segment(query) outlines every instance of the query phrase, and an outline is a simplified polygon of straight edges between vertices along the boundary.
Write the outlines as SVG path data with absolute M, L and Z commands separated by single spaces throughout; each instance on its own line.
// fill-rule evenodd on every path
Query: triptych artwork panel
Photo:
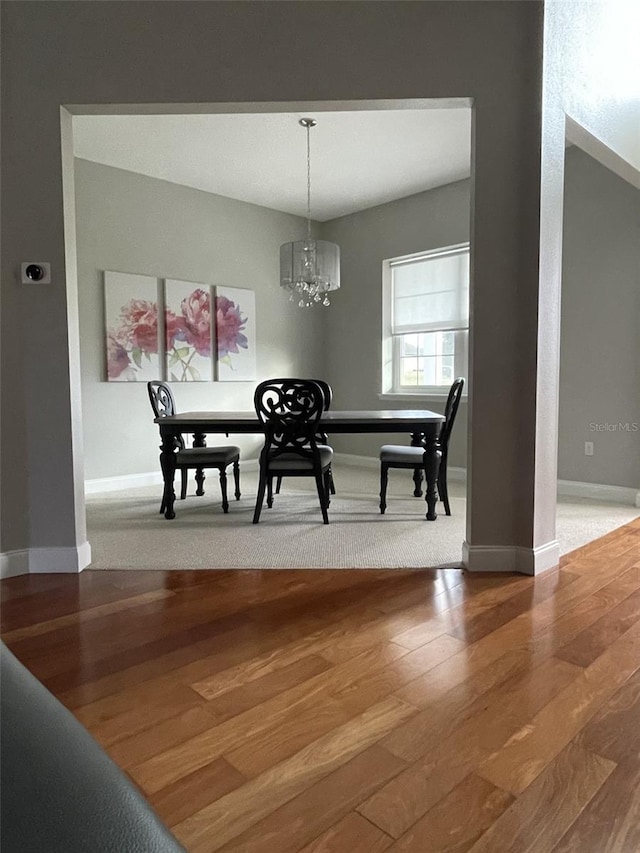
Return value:
M 209 381 L 213 380 L 211 289 L 208 285 L 198 285 L 190 282 L 172 279 L 165 279 L 165 298 L 166 376 L 169 381 Z
M 217 380 L 222 381 L 241 381 L 255 379 L 256 369 L 255 295 L 252 290 L 218 286 L 216 290 L 216 330 L 217 352 Z
M 144 382 L 162 377 L 172 382 L 217 381 L 247 381 L 256 379 L 256 334 L 255 295 L 252 290 L 209 285 L 176 279 L 165 279 L 162 290 L 158 291 L 158 279 L 148 276 L 105 271 L 105 302 L 107 381 Z
M 158 292 L 157 279 L 153 277 L 105 271 L 105 308 L 107 375 L 108 381 L 125 382 L 136 381 L 145 382 L 158 378 L 160 372 Z

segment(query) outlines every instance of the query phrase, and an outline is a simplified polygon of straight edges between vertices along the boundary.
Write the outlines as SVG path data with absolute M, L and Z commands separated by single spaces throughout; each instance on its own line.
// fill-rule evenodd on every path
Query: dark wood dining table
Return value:
M 385 433 L 403 433 L 412 436 L 412 443 L 424 445 L 423 465 L 426 487 L 425 498 L 427 506 L 426 519 L 436 520 L 437 483 L 441 454 L 439 436 L 444 419 L 443 415 L 427 410 L 390 410 L 346 411 L 330 410 L 322 414 L 320 429 L 328 434 Z M 194 447 L 205 446 L 205 435 L 210 434 L 264 434 L 263 426 L 254 411 L 217 412 L 213 411 L 196 411 L 155 418 L 159 427 L 162 441 L 160 459 L 164 482 L 165 519 L 175 518 L 174 504 L 176 495 L 174 489 L 176 437 L 186 433 L 192 434 Z

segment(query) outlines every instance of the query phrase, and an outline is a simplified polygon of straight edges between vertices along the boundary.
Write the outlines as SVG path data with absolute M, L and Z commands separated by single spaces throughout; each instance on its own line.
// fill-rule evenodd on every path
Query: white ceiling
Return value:
M 312 219 L 324 221 L 469 177 L 471 109 L 459 107 L 451 109 L 411 109 L 297 113 L 169 115 L 77 115 L 73 117 L 74 153 L 78 157 L 297 215 L 306 216 L 306 130 L 297 123 L 305 114 L 316 118 L 319 124 L 311 130 L 311 167 Z

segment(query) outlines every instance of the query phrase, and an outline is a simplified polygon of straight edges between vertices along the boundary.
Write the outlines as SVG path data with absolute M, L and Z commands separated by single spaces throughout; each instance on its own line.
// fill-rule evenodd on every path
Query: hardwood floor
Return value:
M 469 576 L 458 570 L 391 571 L 331 570 L 283 571 L 101 572 L 17 577 L 2 582 L 2 640 L 81 720 L 139 786 L 188 851 L 236 853 L 639 853 L 640 847 L 640 519 L 565 557 L 560 568 L 536 579 L 499 575 Z

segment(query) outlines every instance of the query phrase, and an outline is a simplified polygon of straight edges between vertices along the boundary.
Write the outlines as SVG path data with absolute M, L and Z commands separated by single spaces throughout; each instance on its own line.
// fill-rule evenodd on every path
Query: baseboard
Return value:
M 559 495 L 571 497 L 580 497 L 605 502 L 613 502 L 640 507 L 640 492 L 632 488 L 574 481 L 558 480 L 557 489 Z M 160 471 L 85 480 L 85 494 L 97 494 L 162 484 L 162 475 Z M 343 453 L 336 453 L 334 462 L 377 470 L 380 464 L 379 459 L 368 456 Z M 448 466 L 448 481 L 466 483 L 467 475 L 467 468 Z M 241 470 L 250 471 L 258 471 L 258 459 L 241 460 Z
M 612 502 L 633 505 L 640 507 L 640 492 L 632 488 L 576 481 L 558 480 L 557 485 L 557 495 L 586 498 L 603 502 Z M 372 457 L 341 453 L 335 453 L 335 461 L 367 468 L 379 468 L 379 459 Z M 453 482 L 466 482 L 467 476 L 467 470 L 463 467 L 448 466 L 448 481 Z
M 378 470 L 381 463 L 377 457 L 363 456 L 353 454 L 339 453 L 334 454 L 335 463 L 339 463 Z M 466 482 L 466 468 L 448 466 L 447 473 L 449 482 Z
M 163 480 L 161 471 L 134 474 L 85 480 L 85 495 L 105 493 L 149 486 L 162 486 Z M 258 471 L 258 459 L 241 460 L 241 471 Z M 194 476 L 192 471 L 189 476 Z
M 342 464 L 372 469 L 379 469 L 380 462 L 378 458 L 337 452 L 333 454 L 335 463 L 344 463 Z
M 632 488 L 602 484 L 562 480 L 558 480 L 557 487 L 558 494 L 564 496 L 585 498 L 603 502 L 612 502 L 635 506 L 640 506 L 640 492 Z
M 37 548 L 8 552 L 0 555 L 0 577 L 4 578 L 27 574 L 44 573 L 79 573 L 91 563 L 91 548 L 89 542 L 85 542 L 78 547 Z
M 0 577 L 2 579 L 29 573 L 29 550 L 17 550 L 0 554 Z
M 94 494 L 125 490 L 133 488 L 162 484 L 162 473 L 158 471 L 145 473 L 118 476 L 85 480 L 85 494 Z
M 462 561 L 465 568 L 471 572 L 498 572 L 519 573 L 529 575 L 538 575 L 552 568 L 558 566 L 560 558 L 560 546 L 556 539 L 544 545 L 533 549 L 519 546 L 474 546 L 465 541 L 463 545 L 463 554 Z

